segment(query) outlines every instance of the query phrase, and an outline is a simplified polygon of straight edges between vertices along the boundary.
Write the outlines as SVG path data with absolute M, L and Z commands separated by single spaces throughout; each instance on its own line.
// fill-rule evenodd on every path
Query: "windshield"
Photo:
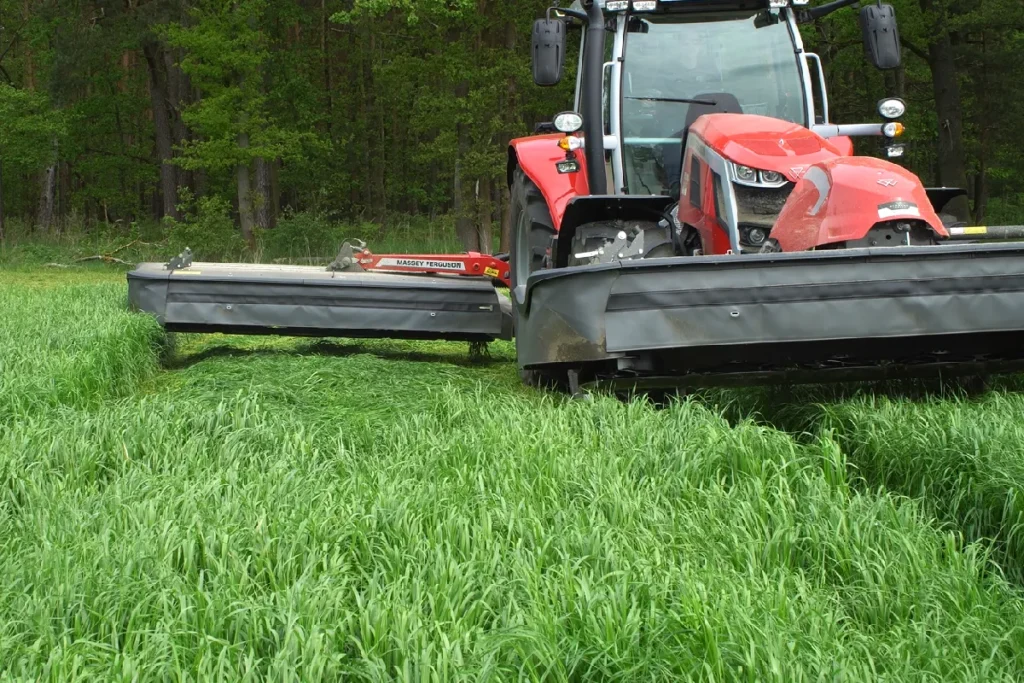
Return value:
M 635 17 L 630 22 L 637 25 L 642 21 L 646 32 L 631 30 L 626 37 L 623 71 L 622 133 L 627 192 L 635 194 L 677 194 L 680 176 L 682 130 L 700 114 L 715 110 L 765 115 L 807 125 L 802 78 L 792 38 L 785 20 L 755 28 L 756 14 L 732 15 L 724 19 L 678 15 Z M 665 101 L 696 98 L 700 103 Z

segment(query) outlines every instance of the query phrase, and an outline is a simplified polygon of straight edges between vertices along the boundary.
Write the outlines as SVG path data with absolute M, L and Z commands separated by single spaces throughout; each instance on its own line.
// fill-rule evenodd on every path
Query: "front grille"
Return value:
M 794 183 L 788 183 L 780 188 L 760 188 L 734 184 L 738 214 L 736 223 L 741 223 L 769 228 L 773 226 L 777 218 L 794 187 Z

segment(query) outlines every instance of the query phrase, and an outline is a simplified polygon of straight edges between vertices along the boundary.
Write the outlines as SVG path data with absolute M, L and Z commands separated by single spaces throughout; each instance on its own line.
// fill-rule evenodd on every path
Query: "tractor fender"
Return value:
M 561 134 L 531 136 L 512 140 L 508 149 L 507 181 L 510 189 L 513 183 L 514 175 L 517 166 L 537 186 L 545 200 L 556 232 L 560 230 L 564 213 L 569 202 L 575 197 L 589 194 L 586 161 L 581 149 L 573 153 L 579 165 L 579 171 L 563 174 L 558 171 L 557 164 L 566 160 L 566 152 L 556 144 L 565 136 Z
M 940 237 L 947 237 L 948 233 L 933 208 L 923 184 L 917 176 L 905 168 L 881 159 L 870 157 L 838 157 L 811 165 L 795 186 L 779 215 L 771 235 L 784 252 L 802 251 L 834 243 L 861 240 L 879 223 L 902 220 L 921 221 Z

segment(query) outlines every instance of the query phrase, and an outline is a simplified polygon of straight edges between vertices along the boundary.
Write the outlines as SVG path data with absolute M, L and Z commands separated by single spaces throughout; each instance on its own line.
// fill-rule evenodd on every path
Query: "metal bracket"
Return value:
M 364 271 L 359 262 L 358 255 L 362 253 L 366 247 L 366 243 L 357 239 L 344 241 L 335 260 L 327 266 L 327 270 L 336 272 L 358 270 L 356 271 Z M 352 243 L 359 245 L 354 250 Z
M 165 269 L 173 271 L 176 270 L 188 268 L 192 266 L 192 253 L 189 248 L 185 248 L 183 252 L 165 264 Z

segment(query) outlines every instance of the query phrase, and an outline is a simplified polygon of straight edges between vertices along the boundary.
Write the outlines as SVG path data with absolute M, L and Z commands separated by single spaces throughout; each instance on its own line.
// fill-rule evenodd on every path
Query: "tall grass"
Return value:
M 660 412 L 602 401 L 591 407 L 511 397 L 499 405 L 486 390 L 442 389 L 424 398 L 420 412 L 392 418 L 307 426 L 294 413 L 283 417 L 262 408 L 261 394 L 152 396 L 58 422 L 32 419 L 0 432 L 4 488 L 4 585 L 0 589 L 0 659 L 15 673 L 54 680 L 84 675 L 105 679 L 131 672 L 143 678 L 325 680 L 348 675 L 362 680 L 599 679 L 918 680 L 929 675 L 960 680 L 1014 680 L 1024 667 L 1019 593 L 984 575 L 983 558 L 930 528 L 915 506 L 850 490 L 835 446 L 799 447 L 781 433 L 748 425 L 735 429 L 695 404 Z
M 162 337 L 158 326 L 152 319 L 127 313 L 124 284 L 79 284 L 63 287 L 34 286 L 38 281 L 6 272 L 0 277 L 0 421 L 58 405 L 96 406 L 106 399 L 135 391 L 138 385 L 157 371 L 156 357 Z
M 734 401 L 726 411 L 734 417 L 753 415 L 763 422 L 811 439 L 829 435 L 848 455 L 852 473 L 866 489 L 879 488 L 920 499 L 930 514 L 971 541 L 985 542 L 1001 568 L 1014 582 L 1024 582 L 1024 451 L 1024 399 L 1019 378 L 1011 377 L 995 383 L 992 390 L 974 398 L 957 391 L 922 393 L 902 384 L 889 385 L 882 393 L 833 387 L 817 387 L 779 391 L 749 391 L 716 398 Z
M 496 345 L 492 363 L 469 364 L 460 345 L 383 342 L 331 343 L 182 336 L 166 372 L 153 378 L 152 324 L 119 310 L 124 285 L 48 289 L 0 286 L 2 308 L 20 323 L 0 346 L 5 369 L 7 418 L 0 425 L 0 677 L 39 680 L 736 680 L 788 681 L 1019 680 L 1024 670 L 1022 591 L 989 572 L 984 545 L 965 545 L 933 526 L 923 504 L 853 486 L 840 444 L 822 435 L 802 441 L 745 420 L 734 425 L 696 400 L 658 411 L 640 403 L 570 402 L 523 390 L 517 381 L 510 345 Z M 32 380 L 63 378 L 39 391 Z
M 820 427 L 835 432 L 860 474 L 868 482 L 926 500 L 935 514 L 945 521 L 953 524 L 970 539 L 983 539 L 992 544 L 1003 569 L 1017 581 L 1024 581 L 1024 451 L 1024 398 L 996 392 L 979 401 L 951 400 L 911 403 L 871 397 L 822 407 Z

